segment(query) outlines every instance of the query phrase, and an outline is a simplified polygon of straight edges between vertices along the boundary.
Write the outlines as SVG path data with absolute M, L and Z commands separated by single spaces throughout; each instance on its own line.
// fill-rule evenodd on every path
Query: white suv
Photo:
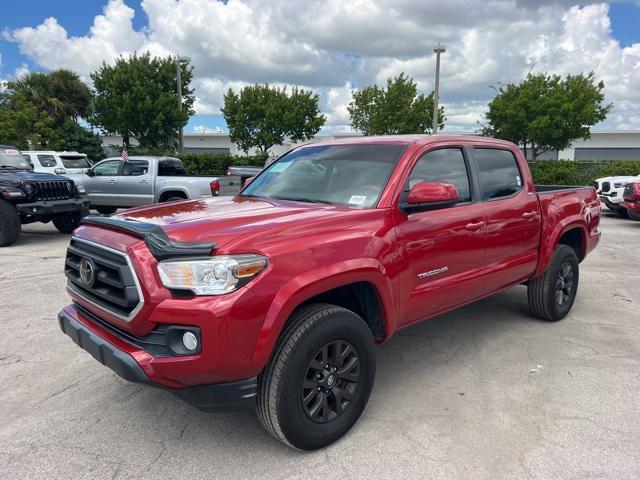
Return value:
M 34 171 L 39 172 L 55 174 L 59 175 L 84 173 L 92 166 L 86 155 L 78 152 L 34 151 L 22 151 L 23 156 L 33 165 Z
M 622 217 L 626 217 L 626 209 L 619 205 L 623 200 L 623 194 L 625 185 L 640 180 L 640 175 L 636 176 L 617 176 L 598 178 L 594 184 L 600 199 L 608 208 Z

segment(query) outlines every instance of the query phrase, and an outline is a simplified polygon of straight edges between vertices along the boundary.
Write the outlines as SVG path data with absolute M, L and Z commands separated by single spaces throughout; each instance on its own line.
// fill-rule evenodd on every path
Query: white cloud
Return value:
M 328 131 L 349 131 L 348 105 L 352 89 L 375 82 L 383 85 L 388 77 L 404 72 L 415 78 L 422 93 L 433 89 L 434 59 L 432 46 L 441 41 L 448 48 L 442 59 L 441 99 L 447 111 L 447 131 L 476 130 L 494 90 L 489 87 L 519 80 L 530 70 L 564 74 L 593 71 L 606 83 L 607 99 L 617 106 L 602 128 L 640 128 L 640 43 L 624 48 L 612 37 L 607 4 L 587 1 L 577 6 L 576 0 L 447 0 L 330 0 L 301 3 L 295 0 L 231 0 L 227 2 L 192 0 L 142 0 L 149 24 L 140 32 L 132 28 L 133 11 L 121 0 L 110 0 L 85 37 L 71 37 L 55 18 L 46 19 L 41 25 L 5 32 L 5 36 L 13 40 L 32 61 L 45 68 L 67 67 L 76 70 L 85 78 L 104 61 L 108 62 L 125 53 L 149 51 L 156 55 L 180 54 L 190 56 L 195 69 L 196 110 L 197 114 L 219 114 L 224 92 L 230 87 L 236 89 L 253 82 L 297 85 L 319 91 Z

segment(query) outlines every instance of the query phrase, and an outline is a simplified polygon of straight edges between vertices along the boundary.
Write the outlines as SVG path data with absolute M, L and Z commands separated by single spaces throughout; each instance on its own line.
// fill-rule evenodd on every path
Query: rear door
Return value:
M 122 161 L 117 159 L 102 161 L 92 168 L 93 176 L 84 174 L 80 183 L 84 186 L 86 190 L 92 205 L 113 206 L 123 206 L 118 195 L 118 176 Z
M 473 155 L 478 171 L 479 184 L 486 215 L 487 225 L 485 230 L 487 275 L 484 284 L 487 293 L 512 285 L 528 278 L 535 270 L 537 265 L 541 220 L 539 202 L 532 182 L 527 182 L 514 152 L 507 148 L 487 148 L 478 146 L 473 149 Z
M 423 151 L 412 168 L 404 185 L 401 201 L 416 182 L 423 181 L 450 183 L 456 185 L 460 199 L 454 207 L 443 207 L 408 214 L 400 212 L 396 213 L 396 233 L 398 253 L 401 264 L 400 271 L 399 293 L 402 324 L 412 323 L 463 304 L 477 298 L 482 292 L 484 257 L 484 214 L 471 173 L 471 167 L 465 148 L 456 146 Z
M 122 167 L 120 175 L 118 179 L 118 189 L 121 205 L 130 207 L 151 204 L 153 203 L 153 191 L 152 176 L 150 170 L 150 163 L 148 160 L 136 159 L 132 159 L 125 162 Z

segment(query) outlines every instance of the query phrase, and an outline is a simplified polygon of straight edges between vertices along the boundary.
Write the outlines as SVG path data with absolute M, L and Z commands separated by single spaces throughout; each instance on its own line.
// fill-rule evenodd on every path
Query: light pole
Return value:
M 437 44 L 433 51 L 436 53 L 436 61 L 435 84 L 434 93 L 433 114 L 433 118 L 432 133 L 437 135 L 438 127 L 438 113 L 439 91 L 440 62 L 440 54 L 445 52 L 445 47 L 439 43 Z
M 182 56 L 176 56 L 176 77 L 177 85 L 178 103 L 178 107 L 181 112 L 182 110 L 183 103 L 182 92 L 181 69 L 181 61 L 190 62 L 190 58 Z M 181 125 L 179 128 L 179 142 L 178 151 L 181 152 L 183 151 L 183 128 Z

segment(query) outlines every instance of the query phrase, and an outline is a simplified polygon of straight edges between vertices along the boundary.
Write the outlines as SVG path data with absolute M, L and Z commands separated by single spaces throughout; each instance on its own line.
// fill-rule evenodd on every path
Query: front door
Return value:
M 123 206 L 131 207 L 136 206 L 153 204 L 153 191 L 152 176 L 149 170 L 149 161 L 136 159 L 125 162 L 118 180 L 118 191 Z
M 118 195 L 118 176 L 121 160 L 106 160 L 95 165 L 92 170 L 93 175 L 91 176 L 84 174 L 80 183 L 85 187 L 87 194 L 92 205 L 103 206 L 120 206 Z
M 478 193 L 470 181 L 470 165 L 464 149 L 459 147 L 448 147 L 429 151 L 420 155 L 406 181 L 403 196 L 416 182 L 423 181 L 448 183 L 456 185 L 459 195 L 459 201 L 456 205 L 407 214 L 400 212 L 396 215 L 396 234 L 399 259 L 401 263 L 399 289 L 401 311 L 399 316 L 401 325 L 411 323 L 450 309 L 479 297 L 481 293 L 484 262 L 484 233 L 485 219 L 482 205 L 477 197 Z

